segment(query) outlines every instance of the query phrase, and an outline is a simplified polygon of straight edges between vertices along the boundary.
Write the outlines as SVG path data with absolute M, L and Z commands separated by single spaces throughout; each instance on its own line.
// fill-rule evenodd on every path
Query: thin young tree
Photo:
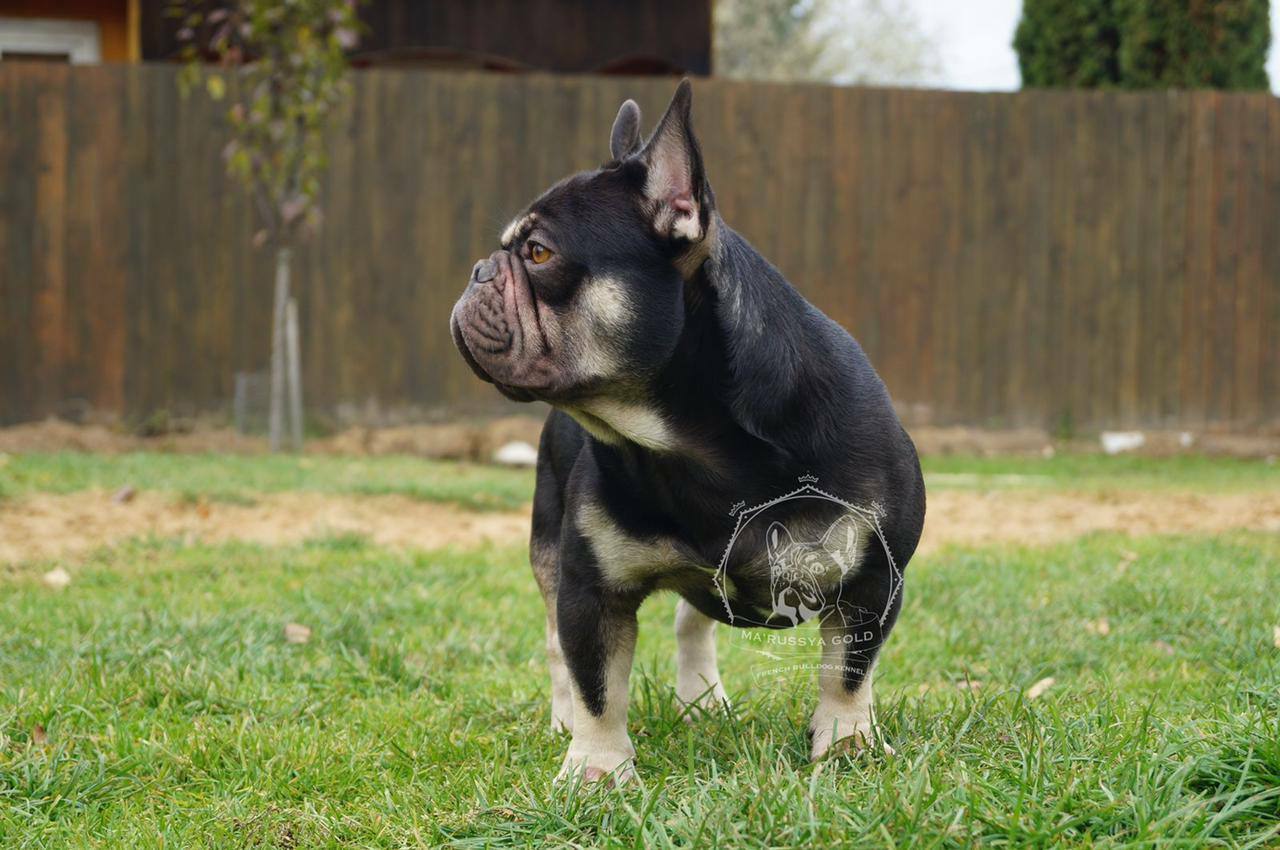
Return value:
M 347 52 L 356 45 L 358 29 L 357 0 L 237 0 L 214 4 L 192 0 L 182 0 L 173 8 L 181 23 L 178 34 L 184 45 L 184 85 L 187 89 L 202 81 L 211 98 L 229 101 L 227 116 L 232 137 L 223 151 L 229 173 L 243 184 L 252 199 L 259 226 L 254 236 L 255 245 L 275 250 L 275 284 L 271 341 L 270 442 L 273 452 L 282 447 L 285 415 L 287 371 L 293 374 L 291 422 L 294 448 L 301 448 L 301 367 L 296 362 L 287 368 L 286 324 L 291 302 L 290 286 L 293 250 L 298 239 L 318 226 L 321 217 L 320 190 L 326 164 L 325 137 L 329 119 L 349 90 Z M 204 64 L 210 58 L 218 69 L 210 72 Z
M 742 79 L 828 82 L 844 84 L 920 85 L 937 78 L 940 68 L 939 51 L 931 34 L 924 27 L 907 0 L 718 0 L 714 5 L 714 66 L 716 75 Z

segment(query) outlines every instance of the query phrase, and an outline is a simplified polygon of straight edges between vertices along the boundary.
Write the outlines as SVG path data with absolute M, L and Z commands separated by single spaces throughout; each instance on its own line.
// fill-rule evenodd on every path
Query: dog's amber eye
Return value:
M 535 241 L 530 241 L 528 244 L 530 260 L 536 265 L 545 263 L 553 256 L 553 252 L 545 246 Z

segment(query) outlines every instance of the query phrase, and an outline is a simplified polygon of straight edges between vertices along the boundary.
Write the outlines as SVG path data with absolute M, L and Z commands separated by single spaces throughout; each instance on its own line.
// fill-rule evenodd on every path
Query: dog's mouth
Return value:
M 461 302 L 454 307 L 451 317 L 450 324 L 451 334 L 456 347 L 467 364 L 476 376 L 489 383 L 495 383 L 494 379 L 478 362 L 467 343 L 462 331 L 462 326 L 458 315 Z
M 489 259 L 491 276 L 481 279 L 475 274 L 452 311 L 450 322 L 452 338 L 464 360 L 479 378 L 494 385 L 504 395 L 516 401 L 533 401 L 549 392 L 553 387 L 551 362 L 528 280 L 521 264 L 504 251 L 498 251 Z

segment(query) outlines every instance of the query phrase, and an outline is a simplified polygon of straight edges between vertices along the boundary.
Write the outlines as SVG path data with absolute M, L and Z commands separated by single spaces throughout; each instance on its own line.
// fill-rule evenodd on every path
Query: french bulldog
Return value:
M 878 653 L 901 610 L 903 571 L 915 550 L 923 524 L 926 497 L 917 454 L 876 371 L 851 335 L 812 305 L 719 214 L 691 120 L 692 85 L 685 79 L 650 137 L 642 140 L 640 109 L 631 99 L 622 104 L 612 129 L 607 163 L 557 182 L 509 223 L 492 255 L 477 262 L 450 319 L 453 342 L 474 373 L 510 399 L 551 404 L 538 450 L 530 554 L 534 576 L 545 602 L 552 727 L 572 733 L 560 776 L 621 783 L 635 777 L 635 751 L 627 731 L 628 685 L 637 633 L 637 609 L 646 597 L 663 589 L 676 592 L 677 694 L 691 717 L 728 705 L 716 658 L 716 622 L 779 628 L 817 619 L 821 636 L 817 705 L 810 724 L 811 759 L 883 743 L 872 713 L 872 673 Z M 735 529 L 730 506 L 769 504 L 804 475 L 849 505 L 872 506 L 849 528 L 846 509 L 830 499 L 798 498 L 779 504 L 769 518 Z M 780 562 L 800 582 L 778 594 Z

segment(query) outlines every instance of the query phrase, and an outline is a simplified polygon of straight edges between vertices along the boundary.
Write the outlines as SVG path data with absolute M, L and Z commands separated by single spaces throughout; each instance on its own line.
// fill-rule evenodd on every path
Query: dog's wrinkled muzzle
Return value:
M 503 393 L 516 400 L 531 400 L 526 386 L 533 371 L 530 367 L 539 354 L 527 346 L 524 328 L 529 321 L 519 313 L 530 299 L 521 297 L 521 287 L 528 287 L 521 269 L 508 252 L 500 250 L 476 263 L 466 288 L 453 309 L 450 322 L 454 343 L 472 370 L 482 379 L 496 385 Z

